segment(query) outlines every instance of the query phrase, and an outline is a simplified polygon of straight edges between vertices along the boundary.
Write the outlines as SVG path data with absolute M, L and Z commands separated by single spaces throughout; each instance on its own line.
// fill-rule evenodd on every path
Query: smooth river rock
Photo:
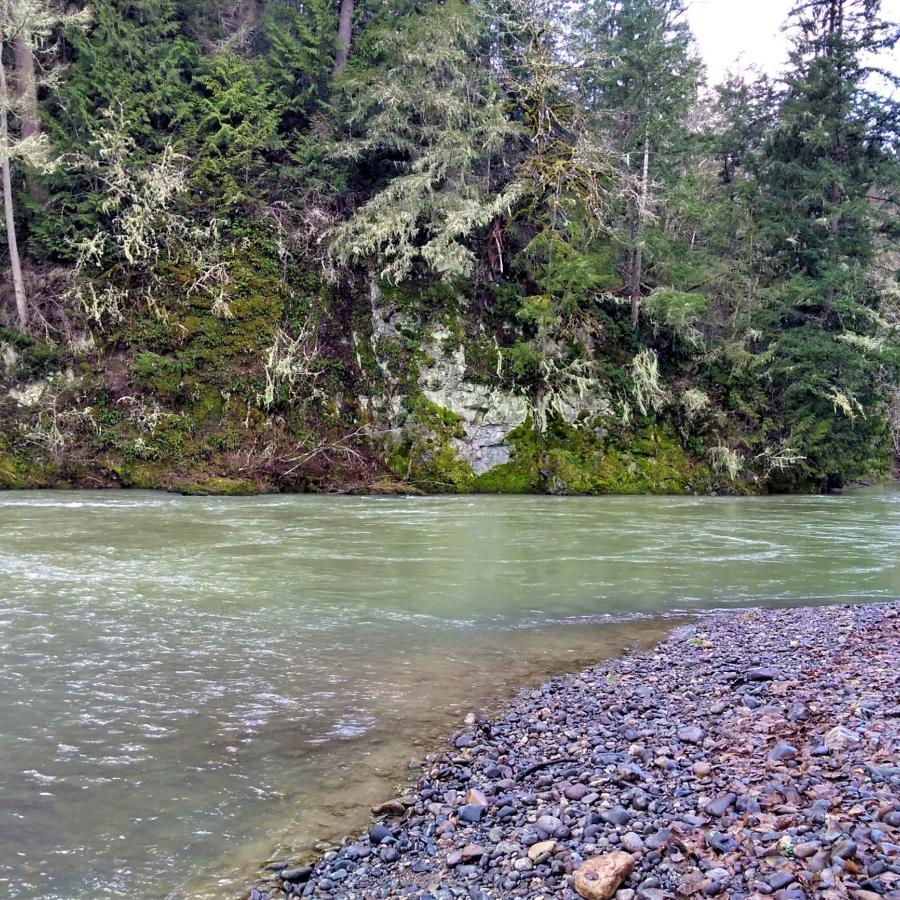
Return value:
M 574 873 L 573 885 L 578 894 L 586 900 L 609 900 L 615 893 L 621 884 L 634 869 L 634 860 L 629 853 L 618 851 L 587 860 Z

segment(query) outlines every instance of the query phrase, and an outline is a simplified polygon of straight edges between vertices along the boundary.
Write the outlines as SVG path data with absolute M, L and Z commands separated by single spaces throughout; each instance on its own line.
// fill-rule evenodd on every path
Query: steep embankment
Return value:
M 900 898 L 900 718 L 897 656 L 900 651 L 900 605 L 895 604 L 759 611 L 715 616 L 680 631 L 651 653 L 624 657 L 579 674 L 555 679 L 512 704 L 495 720 L 471 716 L 447 752 L 430 757 L 415 793 L 384 805 L 379 821 L 364 836 L 347 840 L 313 866 L 270 865 L 274 873 L 251 894 L 254 900 L 286 894 L 339 898 L 452 897 L 610 898 L 654 900 L 692 896 L 804 898 Z
M 226 304 L 216 307 L 209 298 L 187 290 L 188 273 L 168 272 L 169 295 L 150 309 L 130 309 L 119 321 L 70 322 L 67 339 L 51 341 L 0 331 L 0 487 L 121 486 L 217 493 L 287 490 L 456 491 L 580 493 L 669 493 L 759 490 L 763 482 L 738 476 L 711 437 L 705 443 L 675 389 L 654 384 L 656 407 L 643 414 L 636 405 L 631 364 L 636 348 L 622 339 L 615 314 L 607 317 L 605 341 L 595 347 L 595 367 L 586 372 L 558 373 L 540 389 L 523 381 L 517 345 L 502 322 L 491 322 L 446 289 L 427 299 L 373 289 L 350 296 L 299 270 L 285 272 L 274 249 L 264 244 L 231 261 Z

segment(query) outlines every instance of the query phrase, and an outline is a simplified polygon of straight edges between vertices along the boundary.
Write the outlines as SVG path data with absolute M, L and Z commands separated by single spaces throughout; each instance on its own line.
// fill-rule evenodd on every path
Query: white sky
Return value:
M 736 67 L 737 60 L 741 59 L 744 66 L 755 65 L 772 75 L 777 75 L 786 60 L 789 41 L 786 35 L 781 33 L 781 27 L 789 11 L 794 4 L 794 0 L 690 0 L 688 17 L 707 68 L 710 84 L 720 82 L 728 69 Z M 882 0 L 882 16 L 894 21 L 900 20 L 900 0 Z M 900 72 L 900 59 L 897 54 L 888 67 Z

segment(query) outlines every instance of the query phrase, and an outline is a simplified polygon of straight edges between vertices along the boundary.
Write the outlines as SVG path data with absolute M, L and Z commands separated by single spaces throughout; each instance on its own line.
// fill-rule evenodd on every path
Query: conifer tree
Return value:
M 879 0 L 806 0 L 793 8 L 790 21 L 795 39 L 785 89 L 776 124 L 765 143 L 761 165 L 758 218 L 766 243 L 766 257 L 761 264 L 770 284 L 764 345 L 772 360 L 769 371 L 776 392 L 779 416 L 805 454 L 807 471 L 832 485 L 872 469 L 886 453 L 886 432 L 878 373 L 892 360 L 880 312 L 881 300 L 870 279 L 879 215 L 873 192 L 889 179 L 888 166 L 895 160 L 900 114 L 898 104 L 879 89 L 876 77 L 891 77 L 874 69 L 870 59 L 896 45 L 898 31 L 879 17 Z
M 47 145 L 40 134 L 36 104 L 37 78 L 34 66 L 35 42 L 47 38 L 60 24 L 83 25 L 86 18 L 85 14 L 68 12 L 57 6 L 50 0 L 4 0 L 0 5 L 0 163 L 7 241 L 19 329 L 26 331 L 28 326 L 29 311 L 15 222 L 15 202 L 12 179 L 12 161 L 17 158 L 37 167 L 47 162 Z M 13 92 L 3 56 L 7 47 L 11 47 L 18 66 L 18 98 Z M 17 132 L 10 119 L 19 120 Z
M 652 180 L 664 164 L 664 155 L 678 139 L 695 95 L 700 67 L 692 46 L 692 37 L 685 18 L 686 7 L 683 0 L 585 0 L 576 17 L 577 38 L 582 55 L 594 62 L 586 68 L 582 86 L 587 104 L 593 110 L 600 127 L 612 134 L 639 186 L 627 209 L 627 294 L 631 303 L 631 323 L 637 326 L 644 274 L 646 233 L 651 211 Z

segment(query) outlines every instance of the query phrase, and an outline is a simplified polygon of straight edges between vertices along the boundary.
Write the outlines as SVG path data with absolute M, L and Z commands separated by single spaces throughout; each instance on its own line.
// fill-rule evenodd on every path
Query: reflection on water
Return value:
M 360 825 L 367 805 L 385 798 L 412 756 L 422 754 L 467 711 L 513 693 L 517 686 L 618 651 L 633 640 L 657 636 L 666 625 L 658 619 L 716 606 L 879 599 L 900 595 L 900 494 L 874 493 L 831 498 L 696 499 L 692 498 L 453 498 L 433 499 L 289 497 L 215 499 L 134 493 L 26 493 L 0 495 L 0 894 L 86 900 L 106 896 L 218 896 L 279 845 L 301 852 L 316 840 Z

